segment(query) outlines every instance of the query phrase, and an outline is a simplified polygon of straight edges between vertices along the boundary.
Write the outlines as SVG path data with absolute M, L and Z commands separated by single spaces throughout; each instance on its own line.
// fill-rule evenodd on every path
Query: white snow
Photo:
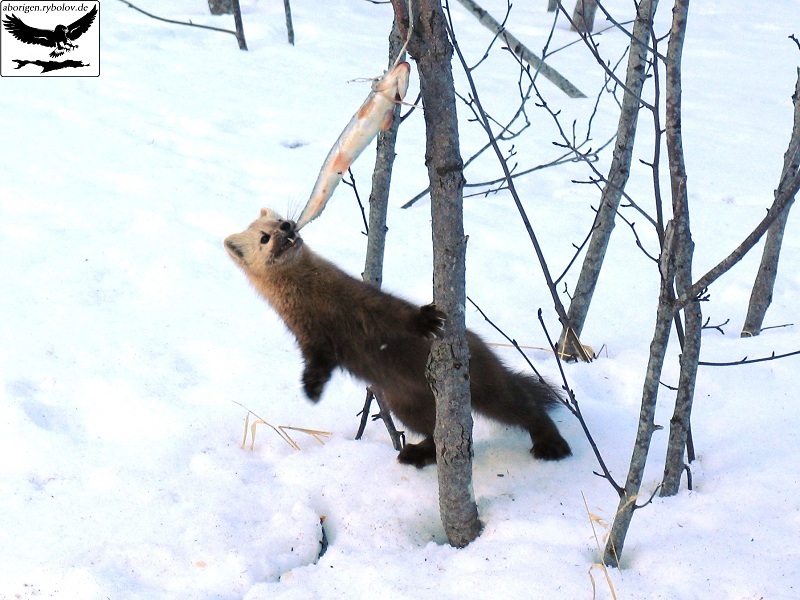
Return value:
M 527 435 L 478 419 L 475 432 L 474 488 L 485 532 L 465 550 L 448 547 L 438 514 L 436 470 L 400 466 L 382 424 L 370 423 L 363 441 L 353 441 L 364 396 L 363 384 L 339 373 L 315 407 L 300 389 L 301 358 L 291 337 L 221 248 L 222 238 L 245 228 L 263 206 L 297 216 L 331 145 L 368 92 L 368 84 L 348 81 L 378 75 L 385 66 L 392 8 L 367 2 L 292 2 L 297 46 L 287 45 L 281 2 L 242 0 L 249 52 L 239 51 L 233 36 L 156 22 L 116 2 L 103 2 L 99 78 L 3 78 L 0 82 L 3 156 L 0 171 L 1 336 L 0 355 L 0 598 L 115 598 L 592 598 L 592 576 L 599 598 L 608 598 L 586 509 L 610 523 L 619 500 L 609 484 L 592 473 L 599 468 L 578 424 L 564 409 L 555 416 L 575 455 L 557 464 L 531 460 Z M 620 598 L 787 599 L 800 596 L 800 412 L 797 408 L 798 357 L 738 367 L 700 369 L 692 428 L 699 457 L 692 467 L 694 489 L 636 511 L 620 568 L 610 574 Z M 800 33 L 800 1 L 760 4 L 733 0 L 692 4 L 684 56 L 684 136 L 696 251 L 695 275 L 702 274 L 738 244 L 772 201 L 791 127 L 793 93 L 800 51 L 786 36 Z M 602 355 L 594 363 L 565 369 L 607 464 L 620 484 L 627 476 L 659 285 L 655 266 L 636 247 L 629 227 L 618 224 L 583 338 Z M 508 193 L 465 200 L 469 294 L 498 325 L 524 345 L 547 346 L 535 313 L 540 306 L 553 336 L 558 325 L 532 248 Z M 800 288 L 800 230 L 792 214 L 768 325 L 793 324 L 748 340 L 738 338 L 760 249 L 712 287 L 703 312 L 726 330 L 704 332 L 703 360 L 725 361 L 800 350 L 796 306 Z M 423 117 L 419 110 L 401 128 L 390 209 L 385 288 L 422 304 L 431 300 L 429 200 L 403 211 L 399 206 L 426 186 Z M 585 165 L 573 164 L 521 178 L 517 183 L 554 273 L 560 273 L 591 225 L 598 190 L 570 182 L 590 176 Z M 352 191 L 342 184 L 322 216 L 302 231 L 310 246 L 358 277 L 367 240 Z M 515 64 L 498 48 L 477 74 L 482 101 L 500 121 L 516 109 Z M 515 144 L 521 169 L 553 159 L 559 152 L 550 116 L 530 105 L 531 129 Z M 604 76 L 580 42 L 553 56 L 550 63 L 593 98 Z M 552 18 L 538 2 L 515 4 L 508 26 L 537 52 L 547 39 Z M 238 401 L 273 424 L 331 431 L 325 444 L 293 432 L 302 450 L 294 450 L 263 424 L 258 426 L 253 451 L 241 448 L 246 412 Z M 653 208 L 649 168 L 652 123 L 643 112 L 629 192 L 645 207 Z M 673 393 L 662 387 L 655 437 L 642 493 L 649 495 L 660 480 Z M 232 28 L 231 17 L 209 17 L 205 1 L 142 2 L 141 7 L 165 17 Z M 469 61 L 477 61 L 492 36 L 459 6 L 453 6 L 455 27 Z M 583 134 L 594 100 L 571 100 L 541 80 L 546 100 Z M 616 129 L 616 104 L 607 96 L 594 119 L 593 145 L 603 143 Z M 461 104 L 463 153 L 466 158 L 486 141 Z M 367 150 L 354 168 L 361 199 L 367 200 L 374 151 Z M 610 30 L 601 37 L 604 56 L 614 62 L 625 47 L 624 35 Z M 500 170 L 489 154 L 466 172 L 470 182 L 497 176 Z M 470 306 L 467 324 L 491 342 L 504 341 Z M 533 349 L 530 356 L 548 377 L 557 382 L 558 368 L 548 352 Z M 644 220 L 627 210 L 650 252 L 657 246 Z M 678 349 L 672 345 L 663 381 L 676 383 Z M 576 39 L 561 20 L 552 39 L 552 49 Z M 621 21 L 631 19 L 632 2 L 606 2 Z M 658 35 L 667 33 L 671 5 L 660 3 Z M 500 346 L 497 351 L 511 366 L 526 368 L 514 351 Z M 499 18 L 506 3 L 494 0 L 482 4 Z M 319 559 L 322 518 L 329 548 Z M 418 84 L 414 70 L 408 100 L 416 98 Z M 597 166 L 607 170 L 610 148 Z

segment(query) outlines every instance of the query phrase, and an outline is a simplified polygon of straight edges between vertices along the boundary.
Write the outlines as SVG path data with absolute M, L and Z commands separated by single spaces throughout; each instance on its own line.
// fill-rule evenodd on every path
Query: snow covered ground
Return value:
M 474 487 L 485 531 L 463 551 L 448 547 L 438 515 L 436 470 L 401 467 L 380 422 L 369 425 L 364 441 L 353 441 L 364 394 L 362 383 L 337 374 L 317 407 L 304 400 L 299 384 L 301 365 L 293 340 L 228 258 L 220 241 L 247 226 L 263 205 L 295 216 L 303 206 L 327 151 L 369 90 L 351 79 L 378 75 L 385 66 L 391 7 L 364 1 L 292 2 L 297 46 L 287 45 L 281 2 L 242 0 L 249 52 L 240 52 L 232 36 L 153 21 L 117 2 L 101 3 L 102 59 L 99 78 L 3 78 L 0 82 L 0 280 L 0 395 L 0 598 L 498 598 L 587 598 L 611 596 L 601 574 L 584 495 L 591 513 L 610 523 L 618 501 L 612 487 L 592 473 L 598 467 L 577 423 L 565 410 L 555 416 L 575 455 L 555 464 L 531 460 L 527 435 L 479 419 L 475 428 Z M 620 598 L 787 599 L 800 596 L 800 473 L 797 357 L 735 368 L 703 368 L 699 374 L 693 424 L 699 459 L 692 465 L 694 488 L 635 513 L 621 569 L 610 574 Z M 684 58 L 684 131 L 698 276 L 728 253 L 763 215 L 778 179 L 792 119 L 791 99 L 800 52 L 786 36 L 800 33 L 800 1 L 788 0 L 764 8 L 746 0 L 708 0 L 691 6 Z M 595 363 L 567 366 L 567 376 L 614 477 L 623 483 L 634 438 L 658 286 L 656 268 L 636 247 L 629 227 L 619 224 L 583 338 L 602 354 Z M 493 320 L 524 345 L 546 346 L 535 312 L 541 307 L 554 336 L 557 322 L 532 249 L 508 195 L 467 198 L 468 292 Z M 712 288 L 703 312 L 726 331 L 708 330 L 703 341 L 703 360 L 733 360 L 798 350 L 799 222 L 793 214 L 786 234 L 781 270 L 766 325 L 793 324 L 744 341 L 738 337 L 759 255 L 755 253 Z M 385 288 L 421 303 L 430 301 L 430 217 L 427 199 L 404 211 L 399 206 L 426 186 L 423 123 L 417 112 L 401 128 L 390 209 Z M 590 227 L 598 192 L 570 180 L 588 178 L 585 165 L 537 171 L 517 183 L 554 272 L 560 272 Z M 341 185 L 323 216 L 302 231 L 311 246 L 355 275 L 361 272 L 366 241 L 353 191 Z M 516 72 L 510 59 L 498 50 L 477 75 L 483 102 L 501 119 L 515 109 Z M 531 129 L 516 145 L 521 169 L 556 157 L 554 125 L 544 111 L 530 107 Z M 580 42 L 553 56 L 551 64 L 592 97 L 603 86 L 603 75 Z M 331 431 L 324 446 L 304 434 L 293 434 L 303 450 L 295 451 L 264 425 L 258 426 L 254 451 L 240 448 L 246 412 L 237 401 L 273 424 Z M 538 2 L 515 4 L 508 26 L 534 50 L 544 45 L 553 19 Z M 164 17 L 232 27 L 231 17 L 211 18 L 203 1 L 142 2 L 141 7 Z M 458 36 L 471 62 L 479 59 L 491 35 L 459 6 L 452 7 Z M 594 100 L 570 100 L 542 81 L 546 100 L 583 131 Z M 656 433 L 643 489 L 649 494 L 661 479 L 666 430 Z M 603 99 L 591 131 L 596 146 L 616 128 L 616 105 Z M 653 202 L 649 170 L 636 161 L 628 191 L 646 207 Z M 486 141 L 461 106 L 463 155 L 470 155 Z M 367 150 L 354 169 L 360 193 L 366 200 L 374 152 Z M 607 60 L 616 61 L 625 47 L 624 35 L 609 30 L 600 43 Z M 496 176 L 499 167 L 488 157 L 466 171 L 471 182 Z M 643 112 L 635 159 L 649 159 L 650 123 Z M 470 307 L 467 324 L 493 343 L 502 339 Z M 553 380 L 558 369 L 548 352 L 532 349 L 531 358 Z M 673 393 L 663 387 L 657 422 L 668 428 Z M 559 21 L 550 47 L 559 47 L 577 38 Z M 618 19 L 630 19 L 632 1 L 606 2 Z M 671 347 L 664 383 L 676 382 L 678 348 Z M 644 221 L 629 212 L 649 249 L 656 247 Z M 657 32 L 666 34 L 671 5 L 662 1 Z M 508 364 L 525 368 L 514 351 L 497 348 Z M 506 3 L 494 0 L 483 5 L 500 18 Z M 329 547 L 319 560 L 322 518 Z M 410 101 L 418 89 L 413 71 Z

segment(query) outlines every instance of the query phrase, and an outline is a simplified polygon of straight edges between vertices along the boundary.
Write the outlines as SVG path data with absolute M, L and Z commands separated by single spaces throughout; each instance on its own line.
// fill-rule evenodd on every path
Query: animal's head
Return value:
M 281 265 L 288 265 L 295 261 L 300 254 L 303 245 L 303 241 L 296 232 L 296 222 L 281 218 L 277 213 L 265 208 L 261 210 L 261 216 L 242 232 L 228 236 L 224 242 L 225 247 L 231 257 L 245 272 L 256 275 L 263 274 L 269 269 Z

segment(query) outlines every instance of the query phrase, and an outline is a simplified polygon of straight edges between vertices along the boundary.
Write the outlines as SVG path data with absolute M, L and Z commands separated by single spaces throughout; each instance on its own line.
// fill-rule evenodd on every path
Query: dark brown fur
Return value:
M 444 315 L 432 305 L 419 307 L 354 278 L 310 250 L 296 232 L 293 223 L 264 208 L 261 215 L 246 231 L 226 237 L 225 245 L 230 255 L 243 270 L 257 290 L 277 312 L 297 339 L 305 363 L 303 386 L 308 398 L 317 402 L 335 367 L 343 368 L 378 389 L 393 413 L 411 430 L 425 435 L 426 439 L 418 444 L 407 444 L 399 456 L 399 461 L 421 467 L 435 462 L 434 431 L 435 401 L 424 374 L 432 339 L 441 331 Z M 530 433 L 533 443 L 532 454 L 538 458 L 555 460 L 571 455 L 571 449 L 545 411 L 559 402 L 558 394 L 543 381 L 507 369 L 475 334 L 468 331 L 472 404 L 476 411 L 500 422 L 524 428 Z

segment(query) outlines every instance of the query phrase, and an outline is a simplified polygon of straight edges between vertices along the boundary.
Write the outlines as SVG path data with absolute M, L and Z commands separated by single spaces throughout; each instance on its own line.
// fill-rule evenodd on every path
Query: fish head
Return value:
M 300 256 L 303 245 L 303 239 L 298 235 L 296 222 L 285 219 L 273 211 L 263 208 L 260 216 L 246 229 L 240 233 L 230 235 L 224 240 L 224 245 L 231 258 L 249 275 L 266 275 L 266 271 L 277 266 L 292 264 Z
M 405 97 L 409 84 L 410 67 L 409 63 L 404 61 L 399 63 L 374 84 L 374 92 L 382 94 L 389 100 L 400 103 Z

